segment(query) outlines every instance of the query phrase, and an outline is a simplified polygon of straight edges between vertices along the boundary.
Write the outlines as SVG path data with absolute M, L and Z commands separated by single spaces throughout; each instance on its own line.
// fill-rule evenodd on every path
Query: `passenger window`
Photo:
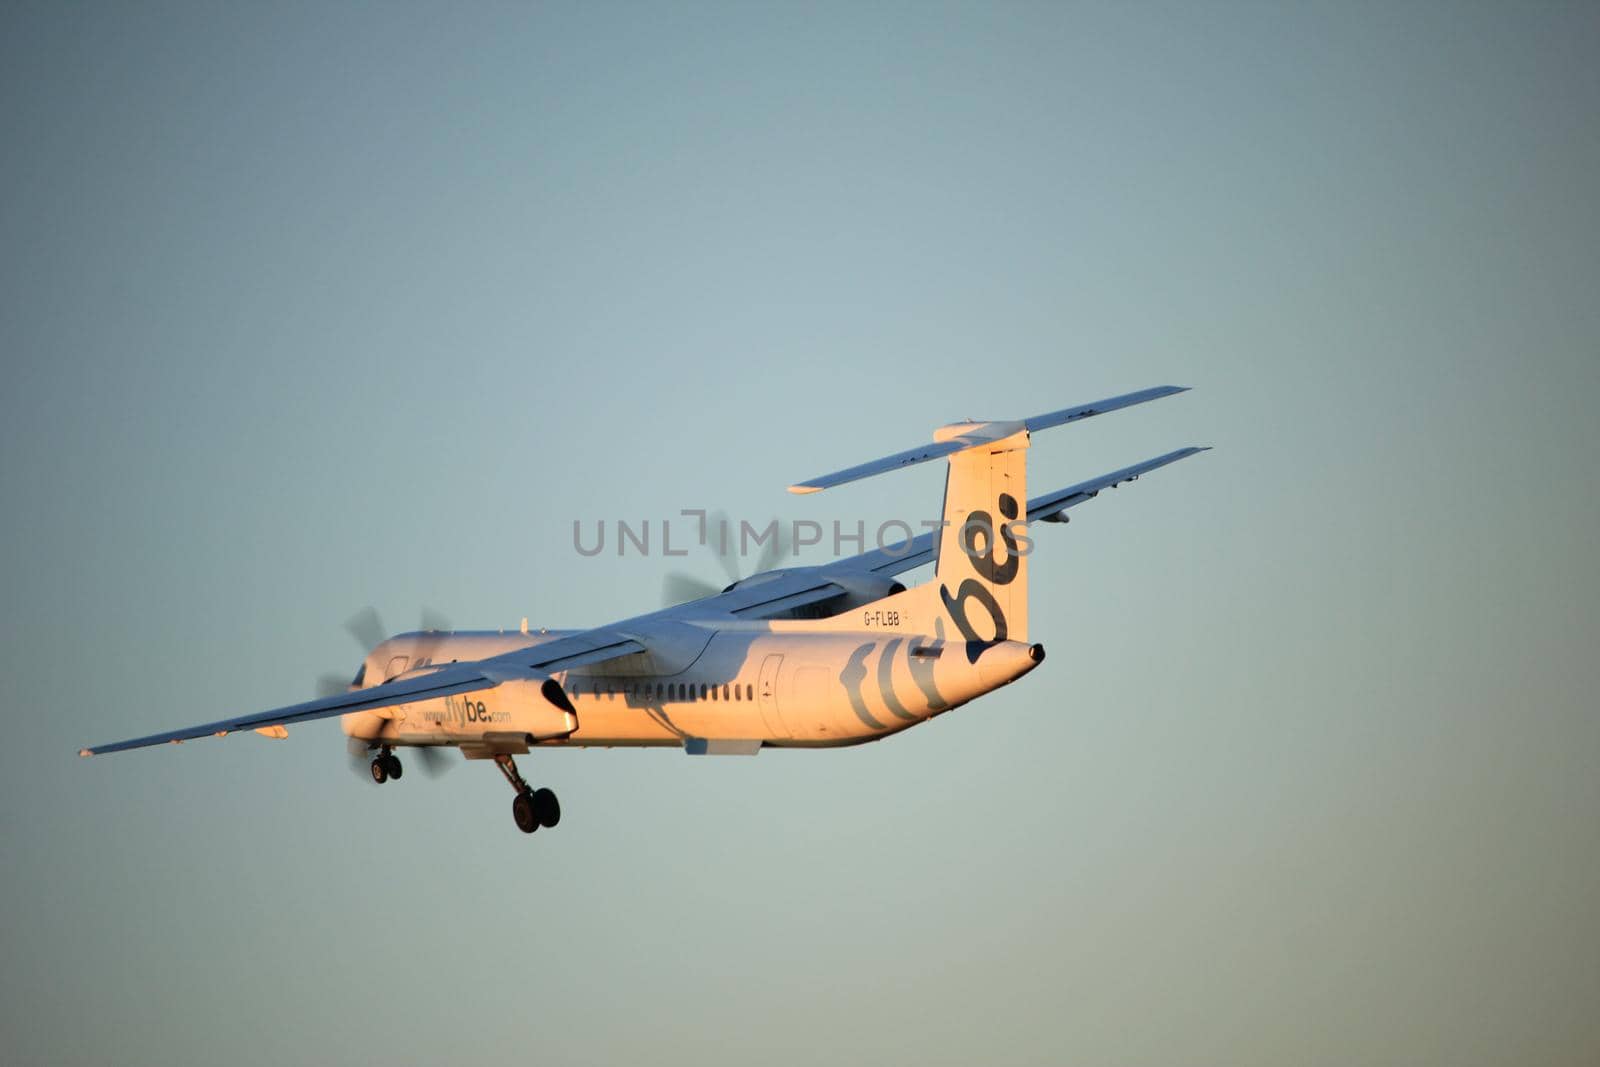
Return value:
M 754 700 L 753 685 L 747 683 L 746 688 L 746 700 Z

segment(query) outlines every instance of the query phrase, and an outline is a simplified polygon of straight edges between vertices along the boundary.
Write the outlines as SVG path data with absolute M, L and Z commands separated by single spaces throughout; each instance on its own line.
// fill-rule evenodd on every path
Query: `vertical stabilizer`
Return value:
M 1027 573 L 1030 543 L 1026 535 L 1026 454 L 1030 435 L 1022 423 L 962 424 L 941 428 L 934 440 L 980 437 L 990 438 L 950 455 L 934 581 L 947 639 L 980 642 L 1001 640 L 1026 641 L 1028 632 Z

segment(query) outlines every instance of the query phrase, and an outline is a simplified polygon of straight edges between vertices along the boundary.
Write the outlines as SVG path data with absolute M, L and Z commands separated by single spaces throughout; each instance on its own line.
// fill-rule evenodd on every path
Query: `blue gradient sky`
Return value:
M 1600 1059 L 1600 755 L 1595 404 L 1600 400 L 1600 18 L 1594 5 L 579 5 L 7 5 L 0 12 L 0 519 L 6 743 L 0 750 L 0 1034 L 14 1063 L 616 1063 L 1580 1064 Z M 554 752 L 524 763 L 565 802 L 562 828 L 526 841 L 511 826 L 506 785 L 482 764 L 377 790 L 350 777 L 336 725 L 81 761 L 76 747 L 297 700 L 360 657 L 341 622 L 370 602 L 399 630 L 430 604 L 464 626 L 590 625 L 653 606 L 668 560 L 577 557 L 570 524 L 718 506 L 751 518 L 926 517 L 941 485 L 934 467 L 799 500 L 788 482 L 908 445 L 957 416 L 1017 416 L 1171 380 L 1196 391 L 1036 439 L 1030 481 L 1040 491 L 1193 442 L 1218 449 L 1097 500 L 1039 536 L 1031 629 L 1051 658 L 1023 683 L 887 742 L 849 751 L 693 760 L 666 751 Z

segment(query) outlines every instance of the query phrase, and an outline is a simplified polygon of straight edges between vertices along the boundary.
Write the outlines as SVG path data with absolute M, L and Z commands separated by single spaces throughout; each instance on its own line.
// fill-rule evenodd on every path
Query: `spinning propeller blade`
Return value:
M 424 636 L 417 641 L 412 659 L 417 661 L 431 658 L 440 641 L 451 631 L 451 623 L 440 613 L 426 606 L 421 609 L 420 630 Z M 387 633 L 375 608 L 369 605 L 350 618 L 344 626 L 367 653 L 387 639 Z M 408 758 L 415 753 L 415 764 L 431 777 L 437 777 L 454 765 L 454 761 L 441 749 L 427 746 L 406 746 Z M 347 738 L 347 752 L 352 770 L 363 779 L 372 781 L 369 764 L 377 746 L 359 738 Z M 350 684 L 340 675 L 325 673 L 318 678 L 317 689 L 319 697 L 347 692 Z
M 747 573 L 740 573 L 740 550 L 746 541 L 740 523 L 732 520 L 721 510 L 706 515 L 703 544 L 712 552 L 732 585 L 750 576 L 775 569 L 790 552 L 789 541 L 784 524 L 775 518 L 766 527 L 755 530 L 759 535 L 773 529 L 776 533 L 761 541 L 759 554 L 752 569 Z M 665 608 L 714 595 L 725 588 L 684 571 L 674 571 L 666 575 L 663 581 L 662 602 Z

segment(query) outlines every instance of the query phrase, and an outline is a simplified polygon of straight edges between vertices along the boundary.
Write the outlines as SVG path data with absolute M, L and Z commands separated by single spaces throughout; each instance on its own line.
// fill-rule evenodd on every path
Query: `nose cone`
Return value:
M 1044 648 L 1040 645 L 1014 641 L 1001 641 L 993 644 L 982 651 L 976 664 L 981 678 L 988 687 L 995 688 L 1015 680 L 1038 666 L 1044 660 Z

